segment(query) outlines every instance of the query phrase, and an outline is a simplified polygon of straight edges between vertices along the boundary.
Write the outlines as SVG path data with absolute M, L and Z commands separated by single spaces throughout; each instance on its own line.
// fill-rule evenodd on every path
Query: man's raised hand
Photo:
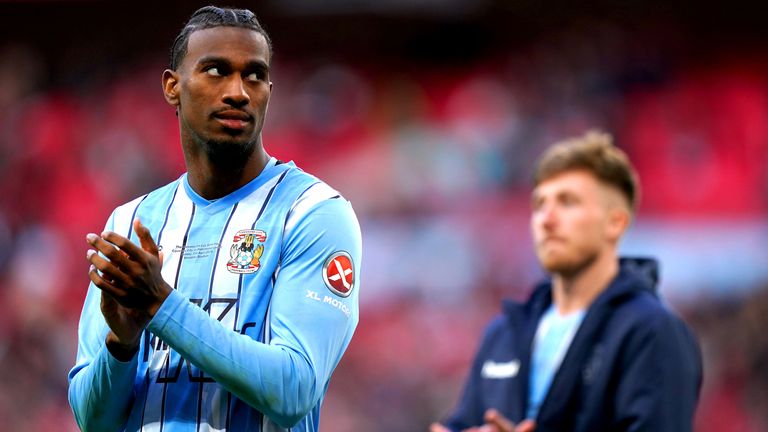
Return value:
M 101 236 L 92 233 L 87 235 L 87 241 L 96 250 L 89 250 L 87 257 L 92 266 L 89 275 L 92 282 L 100 289 L 108 294 L 123 307 L 140 310 L 152 318 L 172 289 L 163 279 L 161 273 L 162 255 L 147 229 L 137 218 L 134 222 L 134 228 L 142 246 L 136 245 L 126 238 L 111 231 L 104 231 Z

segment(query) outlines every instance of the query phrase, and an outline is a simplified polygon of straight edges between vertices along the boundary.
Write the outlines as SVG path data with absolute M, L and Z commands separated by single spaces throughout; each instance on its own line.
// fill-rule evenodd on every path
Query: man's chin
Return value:
M 205 146 L 205 151 L 211 161 L 218 163 L 230 163 L 247 160 L 252 154 L 256 147 L 255 141 L 246 139 L 229 138 L 227 139 L 218 139 L 208 141 Z
M 580 265 L 572 260 L 567 259 L 561 256 L 547 255 L 549 256 L 540 256 L 539 259 L 542 266 L 549 274 L 570 274 L 577 270 Z
M 563 263 L 559 262 L 547 261 L 542 262 L 542 266 L 547 273 L 554 274 L 561 274 L 569 271 L 572 267 Z
M 592 264 L 596 258 L 596 256 L 591 256 L 581 257 L 580 259 L 574 258 L 569 259 L 568 257 L 559 255 L 557 256 L 549 256 L 539 257 L 542 267 L 550 274 L 554 274 L 566 277 L 571 277 L 576 275 Z

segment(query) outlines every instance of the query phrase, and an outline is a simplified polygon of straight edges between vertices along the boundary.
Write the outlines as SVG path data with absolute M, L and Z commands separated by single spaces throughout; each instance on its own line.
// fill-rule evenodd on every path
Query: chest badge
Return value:
M 233 243 L 230 249 L 230 259 L 227 263 L 227 270 L 233 273 L 241 274 L 254 273 L 261 267 L 260 259 L 264 251 L 264 243 L 267 237 L 266 232 L 259 230 L 240 230 L 235 235 L 233 239 Z

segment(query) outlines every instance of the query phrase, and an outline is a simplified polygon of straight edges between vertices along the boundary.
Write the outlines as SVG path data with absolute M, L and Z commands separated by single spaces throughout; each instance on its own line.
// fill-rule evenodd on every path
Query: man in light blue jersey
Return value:
M 531 231 L 538 260 L 550 276 L 536 287 L 526 303 L 505 302 L 502 313 L 488 325 L 457 407 L 443 424 L 432 424 L 429 432 L 641 432 L 690 432 L 702 377 L 701 355 L 696 340 L 685 324 L 666 306 L 657 293 L 658 270 L 655 260 L 644 258 L 618 258 L 618 244 L 629 225 L 637 205 L 638 181 L 627 155 L 613 145 L 610 135 L 593 132 L 555 145 L 546 151 L 536 167 L 532 198 Z
M 80 429 L 91 431 L 318 431 L 320 408 L 331 374 L 350 341 L 357 323 L 361 251 L 361 231 L 351 206 L 337 191 L 290 163 L 282 163 L 266 153 L 260 137 L 272 87 L 270 79 L 271 42 L 251 11 L 207 6 L 195 12 L 174 42 L 170 67 L 162 76 L 165 99 L 176 108 L 187 172 L 172 183 L 115 209 L 101 234 L 87 234 L 91 280 L 80 321 L 77 361 L 69 375 L 69 400 Z

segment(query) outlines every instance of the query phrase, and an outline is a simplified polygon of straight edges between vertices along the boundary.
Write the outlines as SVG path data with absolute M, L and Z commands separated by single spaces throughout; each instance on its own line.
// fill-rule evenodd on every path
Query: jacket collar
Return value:
M 600 303 L 617 304 L 626 299 L 628 295 L 645 290 L 657 295 L 657 289 L 659 278 L 659 265 L 655 259 L 646 257 L 621 257 L 619 261 L 619 272 L 605 290 L 598 296 L 590 307 Z M 536 322 L 552 302 L 552 284 L 551 279 L 547 278 L 535 286 L 534 290 L 526 303 L 521 303 L 509 300 L 503 300 L 503 310 L 511 319 L 518 321 L 527 317 L 536 317 Z

